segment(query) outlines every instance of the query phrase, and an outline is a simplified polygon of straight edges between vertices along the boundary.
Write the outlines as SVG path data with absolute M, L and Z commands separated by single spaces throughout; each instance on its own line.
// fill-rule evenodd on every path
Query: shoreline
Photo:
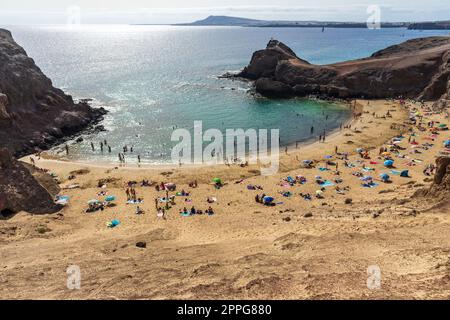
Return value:
M 65 159 L 64 157 L 56 154 L 50 154 L 51 149 L 41 151 L 41 158 L 47 162 L 71 164 L 74 165 L 82 165 L 90 167 L 105 168 L 112 168 L 119 167 L 125 169 L 138 169 L 161 170 L 173 169 L 190 168 L 215 167 L 226 166 L 224 158 L 220 163 L 214 164 L 184 164 L 180 167 L 178 164 L 170 162 L 152 163 L 141 162 L 140 165 L 136 162 L 121 164 L 117 161 L 78 160 Z M 359 100 L 344 101 L 339 99 L 324 100 L 318 99 L 312 99 L 323 102 L 339 104 L 346 107 L 351 112 L 351 116 L 344 122 L 342 122 L 342 127 L 352 124 L 355 120 L 355 113 L 362 113 L 363 106 L 355 102 Z M 284 145 L 280 145 L 279 154 L 281 155 L 287 146 L 289 151 L 295 151 L 295 149 L 302 148 L 317 143 L 318 136 L 313 135 L 312 137 L 304 139 L 295 143 L 291 143 Z M 331 138 L 338 134 L 342 131 L 338 126 L 327 133 L 326 137 Z M 24 161 L 30 157 L 36 158 L 37 153 L 32 153 L 20 157 L 19 160 Z M 69 139 L 74 139 L 81 135 L 67 137 L 64 141 L 69 141 Z M 246 149 L 246 160 L 248 160 L 249 153 Z M 55 145 L 53 147 L 62 146 L 63 144 Z M 83 101 L 87 99 L 79 99 Z M 355 107 L 359 109 L 354 110 Z M 101 124 L 101 122 L 96 124 Z
M 34 155 L 24 157 L 19 160 L 29 163 L 32 156 L 35 161 L 37 166 L 56 168 L 61 167 L 66 169 L 72 167 L 76 169 L 86 168 L 98 171 L 103 170 L 110 172 L 114 170 L 124 173 L 129 172 L 146 172 L 153 177 L 168 171 L 171 172 L 174 179 L 184 177 L 183 181 L 192 180 L 197 176 L 212 175 L 225 177 L 231 180 L 254 177 L 259 176 L 261 167 L 257 164 L 251 164 L 246 167 L 242 167 L 238 164 L 232 164 L 228 166 L 224 164 L 216 164 L 208 165 L 202 164 L 182 165 L 170 164 L 166 165 L 142 164 L 140 166 L 136 163 L 122 165 L 113 163 L 85 162 L 68 161 L 57 159 L 45 159 L 45 152 L 40 160 Z M 306 158 L 320 162 L 324 160 L 314 155 L 325 148 L 329 154 L 333 154 L 335 145 L 337 145 L 342 150 L 346 150 L 350 155 L 355 154 L 355 149 L 364 145 L 357 142 L 349 148 L 344 143 L 346 133 L 353 135 L 352 131 L 355 126 L 363 118 L 364 112 L 369 112 L 374 107 L 380 112 L 387 111 L 386 104 L 393 103 L 386 100 L 353 100 L 348 104 L 351 109 L 353 103 L 356 108 L 352 113 L 361 114 L 361 118 L 352 116 L 345 125 L 351 125 L 352 129 L 335 130 L 328 135 L 326 139 L 326 143 L 321 143 L 317 141 L 312 141 L 300 144 L 298 148 L 288 149 L 288 155 L 280 148 L 279 168 L 278 173 L 287 172 L 299 168 L 300 162 Z M 371 149 L 376 148 L 382 142 L 389 140 L 394 133 L 391 131 L 384 132 L 385 127 L 379 134 L 381 134 L 382 139 L 377 138 L 374 144 L 370 146 Z M 406 120 L 407 114 L 403 113 L 401 117 L 401 121 Z M 198 179 L 202 181 L 208 181 L 205 179 Z M 376 127 L 370 129 L 377 130 Z

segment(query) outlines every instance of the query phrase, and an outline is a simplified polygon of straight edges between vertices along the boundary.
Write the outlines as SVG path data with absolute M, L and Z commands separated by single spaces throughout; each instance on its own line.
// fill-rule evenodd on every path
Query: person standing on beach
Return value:
M 139 154 L 137 157 L 138 161 L 139 164 L 141 162 L 141 158 Z
M 100 142 L 100 146 L 101 152 L 103 152 L 103 148 L 104 148 L 103 142 Z
M 91 147 L 92 151 L 95 151 L 95 148 L 93 142 L 91 142 Z
M 111 153 L 111 151 L 112 151 L 110 146 L 108 144 L 108 152 Z
M 322 140 L 322 135 L 319 135 L 319 142 L 323 141 Z
M 314 132 L 314 126 L 311 126 L 311 131 L 310 129 L 311 136 Z
M 69 148 L 68 144 L 65 145 L 66 155 L 69 155 Z

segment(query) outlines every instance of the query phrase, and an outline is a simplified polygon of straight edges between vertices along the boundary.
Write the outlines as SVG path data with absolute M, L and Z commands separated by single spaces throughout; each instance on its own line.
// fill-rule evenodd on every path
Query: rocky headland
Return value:
M 271 40 L 265 49 L 254 53 L 249 65 L 238 74 L 233 76 L 254 81 L 255 91 L 264 96 L 285 98 L 294 96 L 301 97 L 313 95 L 331 98 L 347 99 L 352 98 L 379 99 L 402 97 L 431 101 L 436 101 L 442 99 L 447 100 L 450 87 L 450 37 L 429 37 L 410 40 L 374 53 L 372 57 L 326 65 L 315 65 L 298 57 L 288 46 L 277 40 Z
M 91 127 L 100 121 L 106 112 L 103 108 L 95 109 L 85 103 L 75 103 L 71 96 L 67 95 L 61 90 L 53 87 L 51 80 L 45 76 L 32 59 L 28 57 L 24 49 L 17 44 L 9 31 L 0 29 L 0 147 L 7 148 L 14 156 L 21 156 L 40 150 L 44 150 L 85 129 Z

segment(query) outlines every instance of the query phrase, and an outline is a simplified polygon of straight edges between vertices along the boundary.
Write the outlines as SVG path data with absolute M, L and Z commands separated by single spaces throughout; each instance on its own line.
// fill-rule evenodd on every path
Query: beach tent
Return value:
M 392 167 L 394 163 L 394 161 L 392 160 L 387 160 L 384 162 L 384 166 L 388 167 Z
M 380 178 L 385 182 L 389 181 L 390 177 L 388 174 L 384 173 L 382 174 L 380 174 Z
M 107 225 L 109 228 L 113 228 L 119 225 L 120 223 L 120 221 L 116 219 L 113 220 L 107 223 Z
M 222 184 L 222 180 L 221 179 L 216 177 L 215 179 L 214 177 L 212 181 L 217 184 Z
M 400 174 L 401 177 L 409 177 L 409 170 L 403 170 Z
M 263 199 L 263 202 L 268 204 L 272 203 L 275 199 L 274 198 L 269 196 L 265 196 Z

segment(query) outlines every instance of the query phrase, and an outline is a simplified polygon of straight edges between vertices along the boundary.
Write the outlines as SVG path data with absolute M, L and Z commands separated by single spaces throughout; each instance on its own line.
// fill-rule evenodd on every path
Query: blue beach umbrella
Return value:
M 394 161 L 392 160 L 387 160 L 384 162 L 384 166 L 388 167 L 392 167 L 394 163 Z
M 382 174 L 380 174 L 380 178 L 384 181 L 388 181 L 390 178 L 390 176 L 388 174 L 384 173 Z

